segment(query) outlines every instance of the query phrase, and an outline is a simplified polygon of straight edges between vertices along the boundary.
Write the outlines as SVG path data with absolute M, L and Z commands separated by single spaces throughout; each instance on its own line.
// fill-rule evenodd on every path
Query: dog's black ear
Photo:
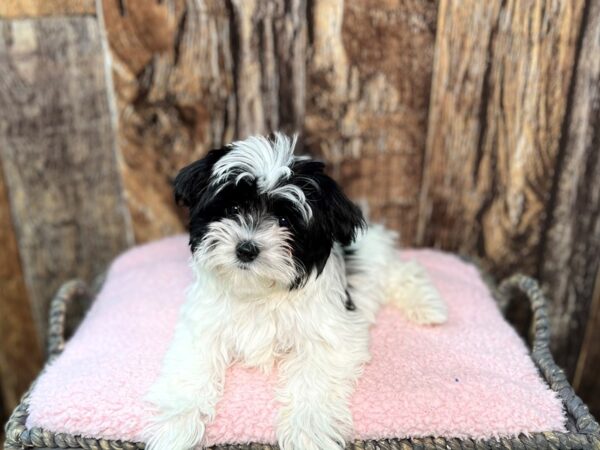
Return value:
M 366 227 L 366 222 L 360 208 L 347 197 L 337 183 L 332 178 L 322 173 L 319 179 L 319 185 L 322 197 L 322 207 L 326 210 L 328 226 L 334 240 L 345 246 L 350 245 L 356 237 L 358 231 Z
M 173 183 L 175 197 L 175 201 L 179 204 L 188 207 L 195 205 L 200 199 L 208 187 L 213 166 L 222 157 L 230 151 L 230 147 L 226 147 L 209 151 L 205 157 L 181 169 L 177 175 Z

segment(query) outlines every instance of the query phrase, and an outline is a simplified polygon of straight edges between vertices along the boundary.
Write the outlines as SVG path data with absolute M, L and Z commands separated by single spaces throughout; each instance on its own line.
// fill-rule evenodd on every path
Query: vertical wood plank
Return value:
M 400 231 L 403 243 L 414 244 L 425 141 L 435 35 L 436 2 L 373 1 L 351 2 L 314 0 L 309 2 L 310 18 L 310 57 L 307 63 L 307 98 L 305 128 L 306 142 L 311 150 L 333 164 L 333 173 L 353 198 L 368 200 L 372 218 Z
M 200 104 L 200 92 L 189 87 L 200 83 L 202 76 L 197 70 L 201 61 L 207 61 L 208 54 L 186 54 L 180 47 L 186 47 L 189 37 L 182 32 L 189 26 L 196 33 L 208 33 L 209 26 L 207 22 L 196 23 L 188 21 L 184 1 L 147 4 L 143 1 L 129 0 L 101 0 L 112 61 L 112 67 L 118 113 L 119 133 L 118 140 L 123 159 L 120 168 L 136 241 L 144 242 L 166 235 L 184 231 L 174 206 L 170 183 L 170 177 L 194 147 L 190 122 L 195 113 L 194 104 Z M 174 78 L 181 91 L 167 92 L 166 88 Z M 177 61 L 181 61 L 182 70 L 190 74 L 189 79 L 178 75 Z M 206 42 L 206 35 L 193 34 L 193 38 Z M 178 107 L 180 97 L 183 105 Z M 197 3 L 190 2 L 192 8 Z
M 598 372 L 600 365 L 600 270 L 596 278 L 596 286 L 592 301 L 592 304 L 587 322 L 585 336 L 579 354 L 576 370 L 573 382 L 573 387 L 587 405 L 592 413 L 596 418 L 600 417 L 600 384 L 598 381 Z
M 540 240 L 554 174 L 571 76 L 575 62 L 576 43 L 581 23 L 584 2 L 499 0 L 458 2 L 445 0 L 440 5 L 424 182 L 419 229 L 421 243 L 476 254 L 488 260 L 503 275 L 517 268 L 533 273 L 536 269 Z
M 171 0 L 146 6 L 141 0 L 123 0 L 125 15 L 117 0 L 103 0 L 108 36 L 114 61 L 114 76 L 119 109 L 120 143 L 124 159 L 123 176 L 137 241 L 144 241 L 184 230 L 172 198 L 171 180 L 180 168 L 209 150 L 239 137 L 280 129 L 295 131 L 303 119 L 306 30 L 306 4 L 304 0 L 255 1 Z
M 50 18 L 31 20 L 0 21 L 0 153 L 27 289 L 32 302 L 34 319 L 40 336 L 45 336 L 48 301 L 62 282 L 71 277 L 77 276 L 89 280 L 106 268 L 106 264 L 118 253 L 133 242 L 118 172 L 114 130 L 107 97 L 107 85 L 99 29 L 96 17 Z
M 588 0 L 579 45 L 579 57 L 576 65 L 563 136 L 560 142 L 557 170 L 548 206 L 547 231 L 541 242 L 541 253 L 539 265 L 539 274 L 553 300 L 550 311 L 554 345 L 560 363 L 566 367 L 570 375 L 574 375 L 586 328 L 588 338 L 600 324 L 592 320 L 590 315 L 594 290 L 599 289 L 597 285 L 600 268 L 600 0 Z M 597 369 L 600 365 L 600 354 L 589 348 L 586 376 L 597 377 Z M 585 389 L 579 393 L 585 397 Z M 591 341 L 585 345 L 593 346 Z
M 340 2 L 296 0 L 257 1 L 170 0 L 140 8 L 140 0 L 103 0 L 109 38 L 115 63 L 114 72 L 120 115 L 120 141 L 125 163 L 123 173 L 137 239 L 143 241 L 183 229 L 172 202 L 170 180 L 180 166 L 209 150 L 233 139 L 277 130 L 302 131 L 307 150 L 326 159 L 333 167 L 333 173 L 353 197 L 370 201 L 372 217 L 404 232 L 407 243 L 414 240 L 425 135 L 435 28 L 436 2 Z
M 574 158 L 574 165 L 591 163 L 583 150 L 578 153 L 561 145 L 573 78 L 578 56 L 585 2 L 557 0 L 547 1 L 496 0 L 483 2 L 442 0 L 440 4 L 425 169 L 419 221 L 419 243 L 461 252 L 479 257 L 498 278 L 519 270 L 540 277 L 552 298 L 555 334 L 555 350 L 559 349 L 573 324 L 556 320 L 560 305 L 569 300 L 553 292 L 558 275 L 572 286 L 576 279 L 563 263 L 553 275 L 539 269 L 554 256 L 545 251 L 548 244 L 546 237 L 556 203 L 555 187 L 567 153 Z M 561 353 L 559 360 L 572 374 L 574 362 Z M 579 237 L 589 244 L 596 238 L 589 234 Z M 581 197 L 580 209 L 589 199 Z M 557 229 L 566 223 L 552 225 Z
M 50 16 L 59 15 L 63 16 L 68 15 L 91 15 L 96 13 L 95 0 L 2 0 L 0 3 L 0 18 L 20 18 Z
M 0 418 L 3 422 L 7 419 L 2 412 L 8 413 L 16 407 L 21 396 L 36 376 L 42 365 L 42 352 L 33 320 L 20 261 L 19 253 L 9 207 L 5 181 L 0 162 L 0 249 L 0 318 L 0 401 Z

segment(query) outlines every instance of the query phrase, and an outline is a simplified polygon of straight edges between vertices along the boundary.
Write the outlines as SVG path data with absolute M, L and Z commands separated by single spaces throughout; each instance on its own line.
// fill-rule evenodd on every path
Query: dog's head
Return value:
M 194 263 L 213 271 L 238 285 L 251 285 L 259 284 L 293 289 L 303 285 L 311 276 L 319 276 L 324 268 L 334 243 L 349 245 L 355 238 L 357 233 L 365 224 L 361 211 L 344 194 L 334 180 L 325 174 L 323 163 L 293 154 L 296 138 L 291 139 L 281 134 L 276 134 L 272 140 L 262 137 L 253 137 L 210 152 L 202 159 L 182 169 L 174 181 L 176 201 L 190 209 L 190 242 Z

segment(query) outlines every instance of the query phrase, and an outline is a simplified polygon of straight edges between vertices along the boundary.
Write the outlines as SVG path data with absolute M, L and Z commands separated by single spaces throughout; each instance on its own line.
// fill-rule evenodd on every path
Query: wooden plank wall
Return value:
M 597 379 L 600 366 L 600 272 L 598 268 L 598 257 L 600 250 L 600 57 L 600 1 L 596 0 L 588 4 L 582 33 L 580 54 L 575 73 L 566 144 L 571 151 L 565 158 L 560 187 L 560 216 L 569 224 L 564 233 L 557 227 L 552 238 L 555 251 L 548 255 L 549 260 L 565 261 L 557 256 L 563 250 L 568 258 L 566 265 L 570 271 L 570 280 L 559 285 L 560 292 L 566 292 L 567 308 L 555 313 L 565 318 L 576 310 L 577 324 L 570 329 L 575 339 L 568 339 L 565 347 L 560 350 L 579 354 L 573 381 L 574 388 L 586 398 L 597 417 L 600 416 L 600 384 Z M 583 328 L 585 332 L 579 352 L 572 343 L 578 344 L 577 332 Z M 560 279 L 561 265 L 555 265 L 553 275 Z M 591 301 L 589 312 L 585 305 Z M 569 251 L 569 244 L 574 245 L 573 250 Z M 562 240 L 561 236 L 567 235 L 568 239 Z
M 559 357 L 559 363 L 566 368 L 571 377 L 575 377 L 579 359 L 600 345 L 600 340 L 587 341 L 587 348 L 581 347 L 585 337 L 598 333 L 598 323 L 590 319 L 593 310 L 598 308 L 598 280 L 600 265 L 600 0 L 586 1 L 577 42 L 578 57 L 575 63 L 566 109 L 550 200 L 551 209 L 546 220 L 547 229 L 543 239 L 538 275 L 546 284 L 546 289 L 554 298 L 551 311 L 553 335 L 555 339 L 554 351 Z M 589 367 L 585 372 L 588 377 L 600 367 L 600 360 L 595 361 L 595 371 L 592 359 L 588 359 Z
M 557 361 L 567 372 L 596 413 L 600 413 L 600 398 L 592 394 L 591 380 L 600 365 L 597 352 L 600 322 L 591 314 L 592 308 L 598 308 L 598 276 L 600 268 L 600 147 L 599 72 L 600 56 L 599 1 L 464 1 L 442 0 L 439 5 L 436 47 L 417 241 L 418 245 L 431 245 L 477 257 L 498 279 L 518 270 L 539 278 L 551 299 L 552 345 Z
M 60 281 L 76 274 L 90 279 L 121 248 L 184 230 L 182 217 L 173 205 L 170 182 L 181 166 L 232 139 L 273 130 L 300 131 L 303 150 L 328 160 L 331 172 L 354 198 L 368 202 L 371 216 L 400 231 L 405 245 L 431 245 L 477 257 L 497 278 L 519 270 L 539 277 L 551 297 L 555 352 L 585 399 L 600 412 L 596 374 L 598 365 L 600 230 L 599 94 L 600 84 L 600 0 L 377 1 L 309 0 L 98 0 L 100 11 L 91 0 L 73 2 L 32 0 L 0 3 L 0 145 L 5 191 L 0 190 L 0 222 L 8 227 L 0 235 L 11 269 L 0 270 L 0 286 L 13 292 L 0 307 L 27 322 L 27 313 L 36 319 L 35 333 L 43 335 L 46 301 Z M 32 331 L 14 335 L 27 346 L 36 346 Z M 0 346 L 0 363 L 19 353 Z M 37 357 L 25 372 L 31 377 L 39 365 L 39 343 Z M 0 369 L 5 373 L 24 363 L 18 359 Z M 15 333 L 15 324 L 0 330 L 0 334 Z
M 0 380 L 0 420 L 6 419 L 9 411 L 17 405 L 21 395 L 27 388 L 42 367 L 42 354 L 37 332 L 33 319 L 20 262 L 17 242 L 9 211 L 8 197 L 1 165 L 0 168 L 0 248 L 0 311 Z
M 137 239 L 145 240 L 182 229 L 170 195 L 169 181 L 182 164 L 235 137 L 277 129 L 301 131 L 306 150 L 324 157 L 332 164 L 332 170 L 352 195 L 369 200 L 374 219 L 386 218 L 390 225 L 403 231 L 406 242 L 412 242 L 415 234 L 420 176 L 423 157 L 435 34 L 436 2 L 407 3 L 398 1 L 346 4 L 342 1 L 221 1 L 187 2 L 171 0 L 142 9 L 135 0 L 120 1 L 104 0 L 108 35 L 115 64 L 114 75 L 120 115 L 120 139 L 124 160 L 124 180 Z M 379 45 L 384 38 L 390 45 Z
M 7 413 L 12 409 L 41 366 L 49 300 L 61 283 L 75 276 L 90 280 L 100 273 L 114 256 L 133 243 L 129 214 L 124 204 L 116 151 L 116 117 L 111 111 L 109 100 L 112 89 L 108 81 L 107 53 L 103 50 L 102 31 L 92 2 L 28 2 L 3 2 L 0 11 L 0 158 L 0 245 L 2 249 L 0 265 L 1 314 L 0 329 L 0 369 L 2 392 L 2 409 Z
M 371 218 L 378 221 L 385 220 L 387 225 L 399 231 L 404 244 L 413 244 L 415 240 L 421 179 L 427 127 L 427 115 L 432 71 L 436 21 L 436 6 L 434 2 L 370 1 L 356 2 L 314 1 L 308 18 L 311 31 L 309 38 L 310 57 L 307 64 L 307 91 L 304 133 L 308 149 L 330 163 L 332 173 L 342 184 L 352 198 L 368 201 Z
M 104 62 L 101 47 L 98 23 L 94 17 L 78 18 L 49 18 L 34 20 L 17 20 L 2 24 L 0 30 L 6 37 L 0 64 L 0 76 L 4 81 L 0 107 L 0 150 L 16 234 L 37 328 L 43 336 L 46 324 L 48 300 L 66 277 L 78 276 L 88 279 L 101 272 L 111 258 L 132 243 L 132 237 L 127 231 L 129 224 L 121 193 L 121 184 L 116 162 L 114 127 L 109 110 Z
M 419 244 L 432 245 L 478 256 L 493 273 L 501 277 L 518 270 L 539 277 L 553 298 L 551 311 L 554 348 L 560 364 L 573 376 L 590 307 L 599 260 L 598 203 L 597 192 L 600 183 L 596 149 L 586 136 L 593 130 L 593 97 L 588 96 L 590 70 L 581 62 L 597 59 L 591 56 L 582 60 L 582 52 L 593 52 L 594 40 L 582 48 L 582 40 L 587 29 L 588 4 L 581 2 L 541 1 L 465 2 L 441 1 L 439 10 L 437 42 L 420 221 Z M 463 23 L 479 23 L 477 28 L 463 27 Z

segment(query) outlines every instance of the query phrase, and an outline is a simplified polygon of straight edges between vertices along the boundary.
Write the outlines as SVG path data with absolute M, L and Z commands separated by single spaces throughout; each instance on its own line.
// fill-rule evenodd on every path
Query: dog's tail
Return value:
M 414 261 L 406 262 L 399 259 L 397 248 L 397 234 L 379 225 L 373 224 L 352 245 L 344 249 L 345 253 L 348 289 L 352 301 L 359 310 L 363 311 L 369 321 L 373 322 L 376 314 L 382 304 L 389 302 L 402 310 L 408 319 L 419 324 L 436 324 L 445 322 L 447 315 L 446 307 L 438 292 L 422 266 Z

